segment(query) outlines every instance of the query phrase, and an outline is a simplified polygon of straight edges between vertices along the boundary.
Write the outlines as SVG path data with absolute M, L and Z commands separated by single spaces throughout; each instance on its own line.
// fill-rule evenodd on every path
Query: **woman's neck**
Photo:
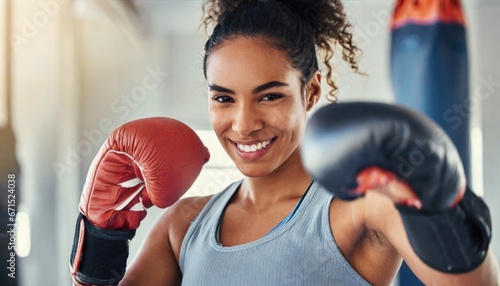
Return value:
M 236 199 L 243 200 L 249 203 L 263 206 L 275 203 L 283 200 L 299 198 L 305 193 L 312 180 L 303 167 L 300 156 L 300 150 L 298 149 L 292 154 L 288 160 L 284 162 L 281 166 L 268 175 L 260 177 L 245 177 L 243 183 L 238 192 Z

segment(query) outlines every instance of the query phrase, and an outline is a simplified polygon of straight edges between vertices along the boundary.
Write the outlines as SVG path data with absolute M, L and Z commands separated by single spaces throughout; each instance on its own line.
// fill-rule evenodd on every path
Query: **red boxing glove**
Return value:
M 208 161 L 210 156 L 208 151 L 194 131 L 184 124 L 176 120 L 162 117 L 155 117 L 132 121 L 121 126 L 112 132 L 94 159 L 87 175 L 79 206 L 81 213 L 77 221 L 75 236 L 70 262 L 74 283 L 78 285 L 105 285 L 117 283 L 123 276 L 128 255 L 128 241 L 135 235 L 135 231 L 146 214 L 146 209 L 154 205 L 164 208 L 173 204 L 188 190 L 199 174 L 203 165 Z
M 173 119 L 157 117 L 137 120 L 125 124 L 114 131 L 103 145 L 91 165 L 86 181 L 79 205 L 80 212 L 88 218 L 91 223 L 99 227 L 109 229 L 136 229 L 146 214 L 146 209 L 154 205 L 163 208 L 170 206 L 175 202 L 188 190 L 199 174 L 203 165 L 209 158 L 209 152 L 193 130 L 184 124 Z

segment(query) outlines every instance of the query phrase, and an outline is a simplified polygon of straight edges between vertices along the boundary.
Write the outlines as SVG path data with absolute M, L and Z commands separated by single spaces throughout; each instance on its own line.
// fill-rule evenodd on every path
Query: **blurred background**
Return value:
M 85 0 L 0 0 L 0 143 L 2 223 L 0 237 L 0 246 L 4 254 L 14 238 L 16 243 L 15 278 L 7 277 L 10 271 L 5 272 L 5 261 L 0 261 L 2 269 L 1 285 L 56 285 L 70 285 L 69 261 L 80 194 L 88 167 L 101 144 L 113 129 L 130 120 L 153 116 L 167 116 L 181 120 L 196 130 L 211 151 L 211 160 L 186 196 L 211 194 L 221 190 L 231 182 L 241 177 L 220 147 L 212 133 L 208 117 L 206 88 L 202 73 L 203 46 L 206 39 L 203 29 L 199 29 L 202 1 Z M 500 258 L 500 210 L 497 206 L 500 200 L 499 153 L 497 146 L 500 139 L 500 68 L 500 2 L 493 0 L 463 0 L 467 21 L 471 71 L 473 181 L 474 190 L 484 196 L 492 211 L 494 227 L 492 248 Z M 364 52 L 360 67 L 368 76 L 355 75 L 340 64 L 336 71 L 341 100 L 366 100 L 390 102 L 393 98 L 389 79 L 389 21 L 394 1 L 384 0 L 345 0 L 347 12 L 354 24 L 355 38 Z M 140 244 L 161 211 L 152 208 L 131 244 L 130 260 L 134 257 Z M 12 238 L 7 225 L 9 216 L 8 203 L 16 210 L 16 235 Z M 9 174 L 15 174 L 13 189 L 5 187 Z M 15 203 L 8 202 L 8 194 L 15 194 Z

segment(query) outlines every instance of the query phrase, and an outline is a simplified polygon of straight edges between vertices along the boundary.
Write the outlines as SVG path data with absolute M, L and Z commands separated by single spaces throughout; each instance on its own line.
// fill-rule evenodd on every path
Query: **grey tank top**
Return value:
M 370 285 L 349 264 L 341 253 L 335 241 L 330 228 L 329 214 L 330 204 L 334 196 L 321 188 L 316 182 L 312 183 L 292 217 L 285 223 L 279 225 L 262 237 L 254 241 L 240 245 L 225 247 L 218 242 L 218 232 L 223 213 L 227 204 L 240 185 L 240 181 L 232 184 L 223 191 L 214 195 L 190 226 L 184 238 L 180 253 L 180 268 L 183 275 L 182 285 L 192 286 L 207 285 L 260 285 Z

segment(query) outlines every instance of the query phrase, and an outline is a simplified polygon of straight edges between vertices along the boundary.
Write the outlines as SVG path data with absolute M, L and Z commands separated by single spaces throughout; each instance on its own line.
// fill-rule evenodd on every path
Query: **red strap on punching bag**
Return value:
M 406 25 L 410 23 L 415 24 L 428 25 L 436 22 L 447 23 L 455 23 L 465 25 L 465 20 L 460 1 L 456 0 L 398 0 L 396 3 L 393 16 L 391 23 L 391 29 L 393 29 Z

